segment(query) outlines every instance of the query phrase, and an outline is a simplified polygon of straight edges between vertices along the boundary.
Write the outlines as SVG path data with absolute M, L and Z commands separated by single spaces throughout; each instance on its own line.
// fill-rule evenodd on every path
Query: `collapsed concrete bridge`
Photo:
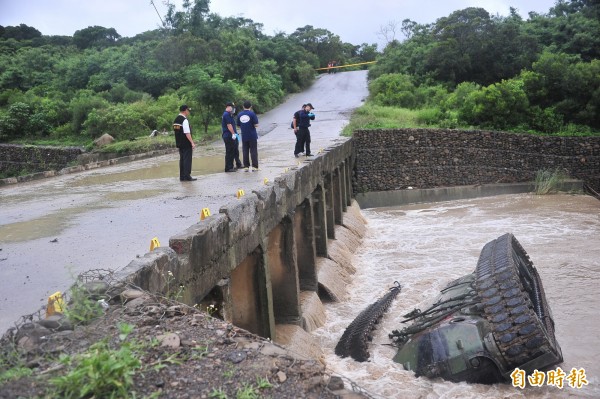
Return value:
M 160 247 L 133 261 L 119 272 L 118 278 L 148 291 L 166 293 L 173 284 L 183 287 L 181 301 L 190 304 L 214 304 L 225 319 L 258 335 L 276 340 L 296 330 L 310 331 L 320 325 L 303 306 L 314 306 L 320 294 L 323 299 L 337 300 L 343 293 L 344 284 L 338 276 L 350 273 L 343 268 L 351 267 L 341 260 L 337 262 L 331 260 L 331 251 L 340 252 L 333 240 L 339 235 L 354 236 L 357 241 L 364 228 L 357 205 L 352 206 L 352 168 L 354 160 L 352 142 L 348 141 L 327 149 L 313 160 L 285 173 L 261 189 L 232 200 L 220 208 L 219 213 L 203 220 L 177 235 L 170 238 L 169 247 Z M 345 223 L 344 217 L 347 212 L 352 215 Z

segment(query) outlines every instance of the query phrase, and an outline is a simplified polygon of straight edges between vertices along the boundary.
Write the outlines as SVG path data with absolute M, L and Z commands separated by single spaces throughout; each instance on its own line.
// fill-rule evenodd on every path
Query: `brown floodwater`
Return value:
M 312 333 L 318 338 L 325 353 L 328 368 L 354 381 L 374 397 L 391 398 L 582 398 L 600 397 L 600 366 L 596 360 L 600 357 L 599 312 L 600 296 L 600 201 L 588 196 L 563 194 L 540 196 L 525 194 L 362 210 L 368 222 L 368 232 L 362 245 L 352 259 L 357 272 L 353 277 L 345 300 L 324 306 L 328 324 Z M 556 337 L 563 350 L 564 362 L 559 366 L 568 374 L 572 368 L 584 368 L 588 384 L 578 389 L 566 385 L 562 390 L 554 386 L 517 388 L 508 383 L 488 386 L 418 378 L 391 360 L 397 350 L 389 345 L 388 333 L 401 327 L 402 316 L 415 308 L 423 309 L 433 301 L 445 284 L 474 270 L 482 246 L 505 233 L 512 233 L 526 250 L 540 274 L 556 325 Z M 370 349 L 370 362 L 360 363 L 348 358 L 340 359 L 332 352 L 344 330 L 357 314 L 385 293 L 395 280 L 401 282 L 402 290 L 379 326 Z

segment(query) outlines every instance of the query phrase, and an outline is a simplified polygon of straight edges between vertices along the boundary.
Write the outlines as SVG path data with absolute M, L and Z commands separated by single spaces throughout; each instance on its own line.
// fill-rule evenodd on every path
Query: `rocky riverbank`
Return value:
M 26 322 L 17 329 L 9 330 L 2 338 L 0 348 L 0 364 L 5 371 L 0 374 L 0 398 L 109 397 L 122 397 L 119 390 L 125 388 L 126 397 L 149 398 L 340 398 L 366 397 L 355 388 L 355 392 L 345 389 L 343 379 L 331 374 L 320 361 L 300 357 L 273 343 L 211 316 L 209 310 L 202 310 L 144 292 L 129 289 L 122 292 L 117 303 L 114 298 L 91 323 L 72 327 L 60 317 Z

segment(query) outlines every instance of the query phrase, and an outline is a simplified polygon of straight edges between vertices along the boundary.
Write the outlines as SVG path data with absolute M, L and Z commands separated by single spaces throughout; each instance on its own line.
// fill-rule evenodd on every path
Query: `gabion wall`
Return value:
M 0 172 L 11 173 L 17 173 L 20 171 L 25 170 L 31 173 L 44 171 L 61 169 L 77 161 L 77 157 L 84 152 L 82 148 L 76 147 L 68 147 L 32 146 L 20 145 L 0 144 Z
M 549 137 L 503 132 L 481 131 L 464 131 L 445 129 L 398 129 L 394 130 L 361 130 L 354 132 L 353 141 L 356 154 L 354 184 L 354 192 L 384 191 L 411 188 L 426 188 L 499 183 L 525 182 L 535 180 L 536 171 L 562 169 L 570 177 L 582 180 L 595 191 L 600 191 L 600 137 Z

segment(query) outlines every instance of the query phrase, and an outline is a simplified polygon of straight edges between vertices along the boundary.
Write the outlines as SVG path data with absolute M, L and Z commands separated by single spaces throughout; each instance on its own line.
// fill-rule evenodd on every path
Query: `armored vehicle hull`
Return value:
M 524 249 L 512 234 L 506 234 L 486 244 L 482 250 L 474 272 L 448 284 L 431 307 L 423 311 L 417 309 L 406 315 L 403 323 L 413 321 L 411 326 L 391 332 L 390 337 L 399 349 L 393 360 L 403 365 L 405 369 L 415 371 L 416 375 L 434 378 L 439 377 L 452 381 L 463 381 L 477 383 L 491 383 L 509 381 L 511 372 L 518 368 L 529 373 L 551 367 L 562 362 L 562 353 L 554 332 L 554 323 L 539 275 Z

